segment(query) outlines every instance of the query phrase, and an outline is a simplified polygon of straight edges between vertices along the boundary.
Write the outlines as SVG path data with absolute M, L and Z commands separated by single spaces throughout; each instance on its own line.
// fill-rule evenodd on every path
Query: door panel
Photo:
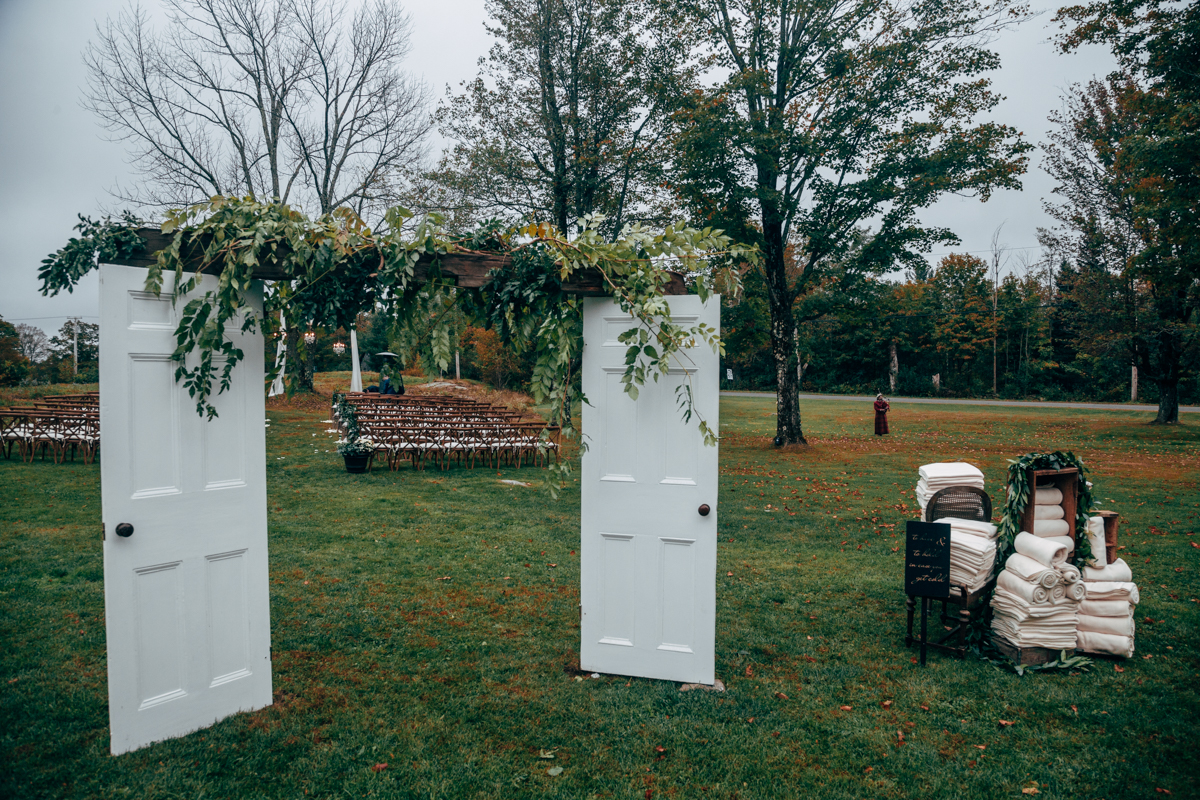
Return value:
M 262 390 L 263 348 L 261 333 L 240 333 L 240 320 L 230 321 L 227 334 L 246 357 L 235 369 L 231 388 L 213 399 L 220 416 L 210 421 L 199 416 L 187 390 L 174 381 L 175 311 L 169 300 L 144 292 L 145 269 L 101 265 L 100 392 L 104 453 L 101 459 L 111 748 L 114 755 L 196 730 L 239 711 L 256 709 L 271 703 L 270 640 L 266 515 L 264 403 Z M 135 529 L 127 539 L 116 535 L 116 526 L 125 521 Z M 205 278 L 199 292 L 215 289 L 216 278 Z M 261 313 L 261 294 L 252 298 L 255 313 Z
M 581 665 L 585 670 L 711 684 L 713 680 L 717 514 L 717 448 L 704 446 L 695 418 L 684 423 L 674 390 L 686 381 L 691 385 L 697 411 L 715 428 L 718 424 L 717 355 L 703 342 L 686 353 L 667 375 L 640 388 L 636 402 L 622 390 L 625 347 L 617 338 L 634 324 L 610 299 L 587 299 L 584 306 L 584 392 L 590 403 L 583 408 L 583 433 L 590 447 L 582 458 L 581 593 Z M 689 326 L 700 321 L 719 328 L 719 297 L 702 306 L 697 296 L 667 298 L 675 322 Z M 705 518 L 697 511 L 702 502 L 712 510 Z

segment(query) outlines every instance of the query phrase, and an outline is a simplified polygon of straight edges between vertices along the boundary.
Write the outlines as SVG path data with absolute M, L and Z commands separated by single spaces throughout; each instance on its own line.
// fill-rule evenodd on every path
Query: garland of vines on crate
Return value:
M 706 325 L 680 326 L 669 320 L 664 293 L 672 268 L 685 273 L 695 292 L 704 300 L 717 289 L 734 295 L 741 290 L 739 267 L 758 260 L 757 248 L 736 243 L 721 231 L 675 223 L 656 233 L 638 224 L 627 224 L 611 242 L 601 234 L 602 215 L 583 217 L 578 234 L 571 238 L 547 223 L 511 227 L 493 220 L 466 234 L 449 233 L 437 213 L 418 219 L 404 207 L 388 208 L 379 230 L 373 230 L 357 215 L 344 207 L 314 220 L 283 203 L 217 196 L 205 202 L 166 213 L 160 229 L 173 238 L 148 271 L 145 290 L 178 300 L 200 288 L 202 275 L 183 272 L 199 251 L 201 273 L 218 276 L 217 286 L 188 300 L 179 315 L 174 353 L 175 375 L 195 401 L 198 414 L 216 416 L 211 398 L 229 388 L 233 370 L 245 355 L 226 337 L 227 326 L 243 315 L 242 329 L 272 335 L 278 312 L 313 327 L 350 328 L 360 313 L 381 312 L 390 320 L 392 342 L 403 349 L 428 341 L 438 368 L 445 371 L 452 357 L 450 310 L 456 309 L 481 326 L 494 328 L 515 350 L 536 354 L 530 389 L 536 403 L 552 403 L 551 422 L 572 437 L 571 407 L 584 399 L 575 372 L 582 345 L 582 300 L 563 291 L 563 284 L 584 269 L 595 269 L 620 307 L 633 318 L 633 326 L 618 338 L 627 346 L 623 388 L 635 400 L 640 386 L 666 375 L 670 366 L 688 360 L 683 350 L 701 342 L 723 353 L 718 330 Z M 103 259 L 138 257 L 145 246 L 134 231 L 144 223 L 127 212 L 121 219 L 95 222 L 81 216 L 80 235 L 43 261 L 39 272 L 44 296 L 70 290 Z M 460 288 L 438 270 L 439 257 L 458 250 L 508 254 L 512 267 L 493 271 L 482 288 Z M 285 276 L 266 288 L 263 319 L 245 312 L 259 266 L 271 267 Z M 682 416 L 689 422 L 694 415 L 707 444 L 715 443 L 718 434 L 695 409 L 689 382 L 676 389 Z M 422 256 L 433 257 L 428 280 L 416 280 L 415 267 Z M 297 344 L 303 357 L 307 347 L 301 336 Z M 570 470 L 565 460 L 558 469 L 564 475 Z
M 1057 451 L 1050 453 L 1028 453 L 1015 460 L 1009 458 L 1008 477 L 1008 489 L 997 541 L 996 575 L 1002 570 L 1008 557 L 1014 552 L 1014 540 L 1020 532 L 1021 518 L 1032 499 L 1035 487 L 1029 484 L 1030 470 L 1058 470 L 1074 467 L 1079 470 L 1079 501 L 1076 508 L 1075 528 L 1077 532 L 1073 563 L 1080 568 L 1091 563 L 1092 553 L 1090 539 L 1086 534 L 1088 519 L 1095 507 L 1091 490 L 1087 487 L 1086 468 L 1082 460 L 1069 451 Z

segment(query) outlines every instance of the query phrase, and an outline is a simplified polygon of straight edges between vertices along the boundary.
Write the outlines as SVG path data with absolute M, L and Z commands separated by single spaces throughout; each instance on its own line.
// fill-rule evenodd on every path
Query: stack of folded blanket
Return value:
M 1074 541 L 1071 535 L 1071 525 L 1065 518 L 1065 512 L 1062 506 L 1063 495 L 1059 489 L 1051 487 L 1043 487 L 1035 489 L 1034 504 L 1034 519 L 1032 532 L 1035 536 L 1058 542 L 1066 547 L 1068 560 L 1074 549 Z
M 1072 649 L 1076 646 L 1077 609 L 1084 596 L 1080 571 L 1066 562 L 1067 549 L 1062 543 L 1021 532 L 1014 541 L 1016 552 L 1010 556 L 997 578 L 997 586 L 993 599 L 993 631 L 1016 646 Z
M 1111 564 L 1107 564 L 1103 539 L 1103 520 L 1099 516 L 1089 519 L 1088 533 L 1092 546 L 1092 566 L 1085 566 L 1082 574 L 1085 598 L 1078 611 L 1077 640 L 1076 647 L 1083 652 L 1131 657 L 1134 651 L 1135 626 L 1132 612 L 1139 601 L 1138 587 L 1132 580 L 1131 568 L 1120 557 Z
M 950 567 L 951 594 L 961 593 L 959 587 L 965 587 L 968 595 L 983 588 L 990 580 L 995 562 L 997 526 L 985 522 L 947 517 L 935 521 L 939 523 L 949 524 L 951 528 Z
M 978 468 L 963 462 L 942 462 L 929 464 L 919 467 L 919 480 L 914 490 L 920 506 L 923 511 L 932 497 L 939 490 L 955 486 L 968 486 L 984 489 L 984 475 Z

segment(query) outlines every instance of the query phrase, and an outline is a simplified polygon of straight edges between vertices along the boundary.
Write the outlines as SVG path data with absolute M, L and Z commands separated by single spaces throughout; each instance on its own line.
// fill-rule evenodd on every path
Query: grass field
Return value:
M 535 478 L 534 469 L 346 474 L 322 430 L 322 404 L 271 409 L 268 442 L 274 706 L 115 759 L 108 752 L 98 465 L 0 462 L 0 794 L 16 798 L 392 798 L 1014 798 L 1031 788 L 1046 798 L 1151 798 L 1196 796 L 1200 591 L 1200 426 L 1149 427 L 1144 413 L 894 405 L 891 437 L 876 439 L 865 402 L 804 402 L 810 450 L 773 451 L 773 399 L 723 398 L 716 670 L 728 692 L 682 692 L 675 683 L 578 674 L 578 490 L 552 502 L 542 491 L 500 484 L 501 478 Z M 902 530 L 912 511 L 917 465 L 958 456 L 981 466 L 998 503 L 1007 457 L 1055 448 L 1072 449 L 1090 464 L 1098 498 L 1122 514 L 1123 551 L 1141 588 L 1136 657 L 1126 662 L 1099 660 L 1091 671 L 1016 675 L 984 660 L 957 661 L 934 654 L 922 670 L 903 646 Z

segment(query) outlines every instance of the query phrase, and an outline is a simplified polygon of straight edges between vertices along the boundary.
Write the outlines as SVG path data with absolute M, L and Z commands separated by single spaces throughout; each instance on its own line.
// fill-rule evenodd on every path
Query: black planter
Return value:
M 348 473 L 365 473 L 370 459 L 370 454 L 343 454 L 346 469 Z

